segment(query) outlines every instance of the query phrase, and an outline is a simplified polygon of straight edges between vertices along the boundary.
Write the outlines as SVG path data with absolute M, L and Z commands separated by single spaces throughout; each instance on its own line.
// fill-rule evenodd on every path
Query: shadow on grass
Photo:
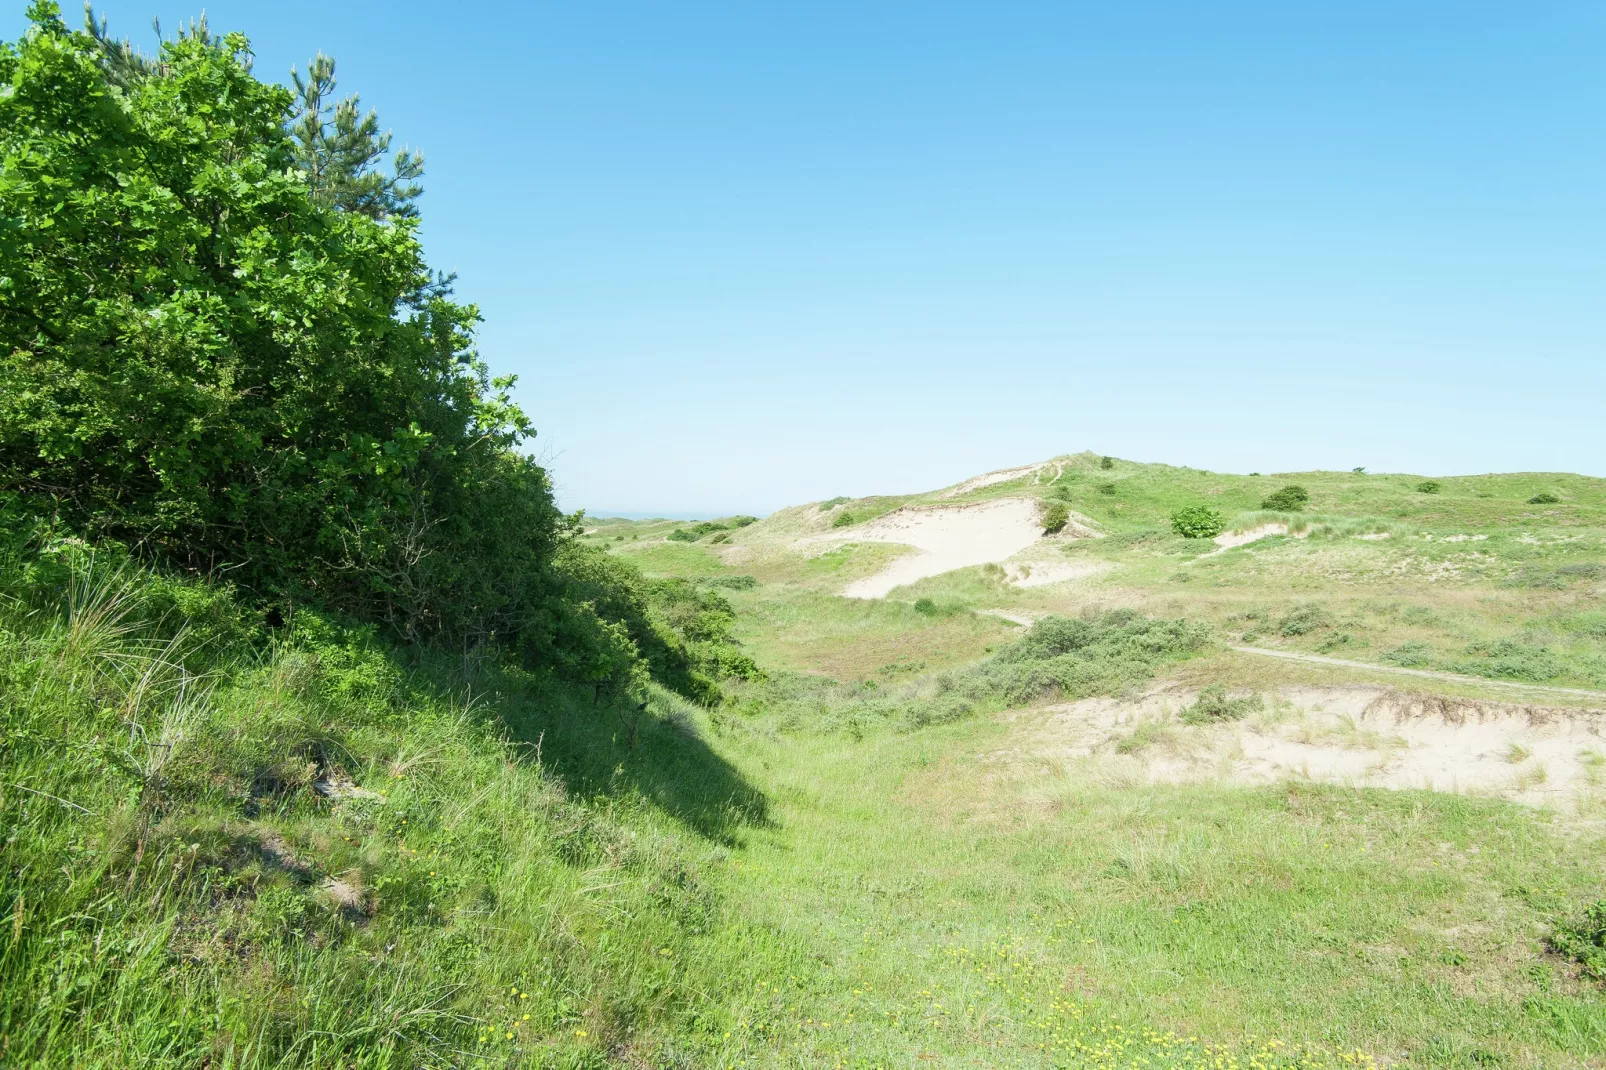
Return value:
M 634 792 L 702 836 L 731 846 L 742 829 L 769 825 L 769 805 L 766 796 L 709 746 L 673 695 L 655 695 L 637 723 L 635 748 L 627 746 L 631 727 L 616 704 L 593 705 L 590 694 L 550 686 L 506 700 L 497 711 L 519 749 L 556 775 L 573 798 L 590 801 Z

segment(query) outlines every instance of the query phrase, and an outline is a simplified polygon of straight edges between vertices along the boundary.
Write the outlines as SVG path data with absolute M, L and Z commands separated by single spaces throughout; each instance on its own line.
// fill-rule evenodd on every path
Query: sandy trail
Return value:
M 1489 795 L 1535 805 L 1580 804 L 1606 791 L 1606 711 L 1481 702 L 1404 694 L 1382 686 L 1288 687 L 1268 695 L 1260 709 L 1240 720 L 1199 726 L 1184 725 L 1177 716 L 1198 694 L 1188 690 L 1157 689 L 1135 700 L 1098 698 L 1017 714 L 1010 746 L 983 756 L 989 764 L 1020 769 L 1042 768 L 1043 763 L 1077 762 L 1084 776 L 1111 785 L 1174 783 L 1271 784 L 1291 779 L 1358 786 Z
M 875 575 L 851 583 L 843 590 L 843 596 L 869 599 L 885 597 L 894 588 L 959 568 L 1004 561 L 1042 539 L 1037 500 L 1032 498 L 1008 498 L 972 505 L 902 508 L 862 526 L 813 540 L 828 539 L 841 542 L 883 542 L 914 546 L 917 552 L 900 558 Z
M 1233 650 L 1237 652 L 1309 663 L 1331 665 L 1372 671 L 1457 682 L 1496 686 L 1587 697 L 1606 701 L 1606 692 L 1583 689 L 1558 687 L 1438 671 L 1366 663 L 1324 656 L 1246 646 L 1233 646 Z
M 966 480 L 941 494 L 940 497 L 947 498 L 955 497 L 968 492 L 1036 473 L 1047 466 L 1047 462 L 992 471 Z

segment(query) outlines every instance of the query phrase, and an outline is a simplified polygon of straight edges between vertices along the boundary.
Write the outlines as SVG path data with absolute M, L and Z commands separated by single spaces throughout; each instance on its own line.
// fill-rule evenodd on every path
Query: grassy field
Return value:
M 839 598 L 841 585 L 883 568 L 899 548 L 851 541 L 831 517 L 856 503 L 802 506 L 754 524 L 596 521 L 587 537 L 659 576 L 682 577 L 716 590 L 735 607 L 739 638 L 768 673 L 707 710 L 656 691 L 631 747 L 631 713 L 476 660 L 404 649 L 313 614 L 269 635 L 223 589 L 165 579 L 68 548 L 57 560 L 0 562 L 0 681 L 8 718 L 1 748 L 0 1065 L 284 1067 L 1523 1067 L 1606 1067 L 1606 991 L 1551 940 L 1606 892 L 1606 806 L 1543 809 L 1476 795 L 1357 788 L 1290 779 L 1265 785 L 1149 782 L 1122 753 L 1070 758 L 1037 745 L 1066 700 L 1218 683 L 1241 691 L 1352 685 L 1384 676 L 1234 652 L 1242 644 L 1471 673 L 1487 681 L 1418 685 L 1484 702 L 1511 700 L 1510 682 L 1603 687 L 1603 483 L 1563 475 L 1445 480 L 1429 495 L 1418 477 L 1335 474 L 1241 478 L 1081 456 L 961 497 L 1062 496 L 1105 537 L 1043 543 L 1044 559 L 1086 565 L 1066 582 L 1020 589 L 997 567 L 966 568 L 869 601 Z M 1295 531 L 1217 553 L 1164 527 L 1171 509 L 1212 500 L 1246 528 L 1277 518 Z M 1311 490 L 1306 513 L 1266 517 L 1262 497 L 1296 479 Z M 1130 746 L 1181 740 L 1194 728 L 1140 725 Z M 1025 627 L 990 612 L 1071 619 Z
M 1440 478 L 1430 494 L 1420 476 L 1308 473 L 1239 477 L 1081 456 L 958 497 L 962 501 L 1026 494 L 1062 499 L 1106 537 L 1063 541 L 1049 553 L 1085 567 L 1069 582 L 1022 590 L 992 566 L 958 570 L 861 603 L 831 593 L 885 565 L 885 544 L 797 544 L 827 528 L 820 518 L 854 503 L 791 509 L 704 552 L 758 583 L 737 593 L 743 639 L 764 664 L 845 682 L 748 702 L 707 722 L 711 740 L 773 800 L 773 825 L 749 833 L 732 866 L 743 914 L 816 950 L 813 974 L 765 979 L 783 990 L 769 1005 L 787 1027 L 741 1050 L 756 1065 L 1216 1065 L 1276 1065 L 1275 1057 L 1333 1065 L 1606 1066 L 1606 1003 L 1598 986 L 1546 948 L 1547 933 L 1602 894 L 1602 833 L 1596 811 L 1560 813 L 1465 795 L 1367 790 L 1294 782 L 1263 788 L 1133 783 L 1021 752 L 1014 713 L 913 730 L 850 712 L 1002 648 L 1023 631 L 988 610 L 1029 618 L 1124 608 L 1207 623 L 1216 643 L 1170 671 L 1169 679 L 1257 689 L 1391 680 L 1386 675 L 1234 654 L 1234 643 L 1469 674 L 1492 682 L 1433 684 L 1436 693 L 1482 701 L 1513 700 L 1499 680 L 1606 689 L 1606 481 L 1559 475 Z M 1292 530 L 1225 551 L 1169 532 L 1171 511 L 1210 503 L 1239 531 L 1281 522 Z M 1295 514 L 1260 510 L 1264 497 L 1291 482 L 1309 489 L 1309 506 Z M 664 562 L 638 543 L 617 547 L 650 570 Z M 1591 700 L 1546 693 L 1544 702 L 1590 706 Z M 897 503 L 951 501 L 924 494 Z

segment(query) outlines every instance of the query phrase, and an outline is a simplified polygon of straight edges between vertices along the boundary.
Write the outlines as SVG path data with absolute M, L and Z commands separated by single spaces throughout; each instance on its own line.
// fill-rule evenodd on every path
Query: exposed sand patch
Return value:
M 1177 716 L 1198 696 L 1193 690 L 1156 689 L 1136 700 L 1097 698 L 1017 715 L 1018 732 L 1010 747 L 985 756 L 989 764 L 1041 766 L 1043 760 L 1086 763 L 1085 773 L 1115 783 L 1232 783 L 1258 785 L 1293 779 L 1371 787 L 1489 795 L 1529 804 L 1571 806 L 1606 791 L 1606 711 L 1481 702 L 1407 694 L 1376 686 L 1300 687 L 1266 695 L 1263 709 L 1240 720 L 1203 726 L 1184 725 Z
M 1106 571 L 1112 566 L 1103 562 L 1090 562 L 1033 560 L 1009 563 L 1006 567 L 1006 576 L 1011 585 L 1022 588 L 1034 588 L 1091 576 Z
M 1274 535 L 1285 535 L 1289 533 L 1288 525 L 1284 523 L 1271 523 L 1242 531 L 1224 532 L 1212 540 L 1219 548 L 1199 556 L 1207 557 L 1222 553 L 1236 547 L 1249 544 Z M 1304 538 L 1309 533 L 1302 531 L 1294 534 L 1294 538 Z
M 1035 474 L 1048 465 L 1046 461 L 1041 463 L 998 470 L 973 477 L 941 493 L 938 497 L 947 498 L 955 497 L 968 492 L 1026 476 Z
M 1036 498 L 1006 498 L 970 505 L 927 507 L 904 507 L 861 526 L 845 529 L 840 533 L 804 541 L 883 542 L 913 546 L 917 552 L 903 556 L 875 575 L 850 583 L 842 593 L 853 598 L 881 598 L 897 587 L 959 568 L 1004 561 L 1043 538 Z

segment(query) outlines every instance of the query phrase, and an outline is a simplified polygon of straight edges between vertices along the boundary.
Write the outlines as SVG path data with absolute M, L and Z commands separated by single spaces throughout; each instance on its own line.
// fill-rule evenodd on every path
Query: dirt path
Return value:
M 1374 664 L 1322 656 L 1246 646 L 1232 646 L 1233 651 L 1302 662 L 1337 666 L 1425 678 L 1483 685 L 1491 685 L 1601 699 L 1606 699 L 1606 692 L 1592 690 L 1549 686 L 1445 672 Z

